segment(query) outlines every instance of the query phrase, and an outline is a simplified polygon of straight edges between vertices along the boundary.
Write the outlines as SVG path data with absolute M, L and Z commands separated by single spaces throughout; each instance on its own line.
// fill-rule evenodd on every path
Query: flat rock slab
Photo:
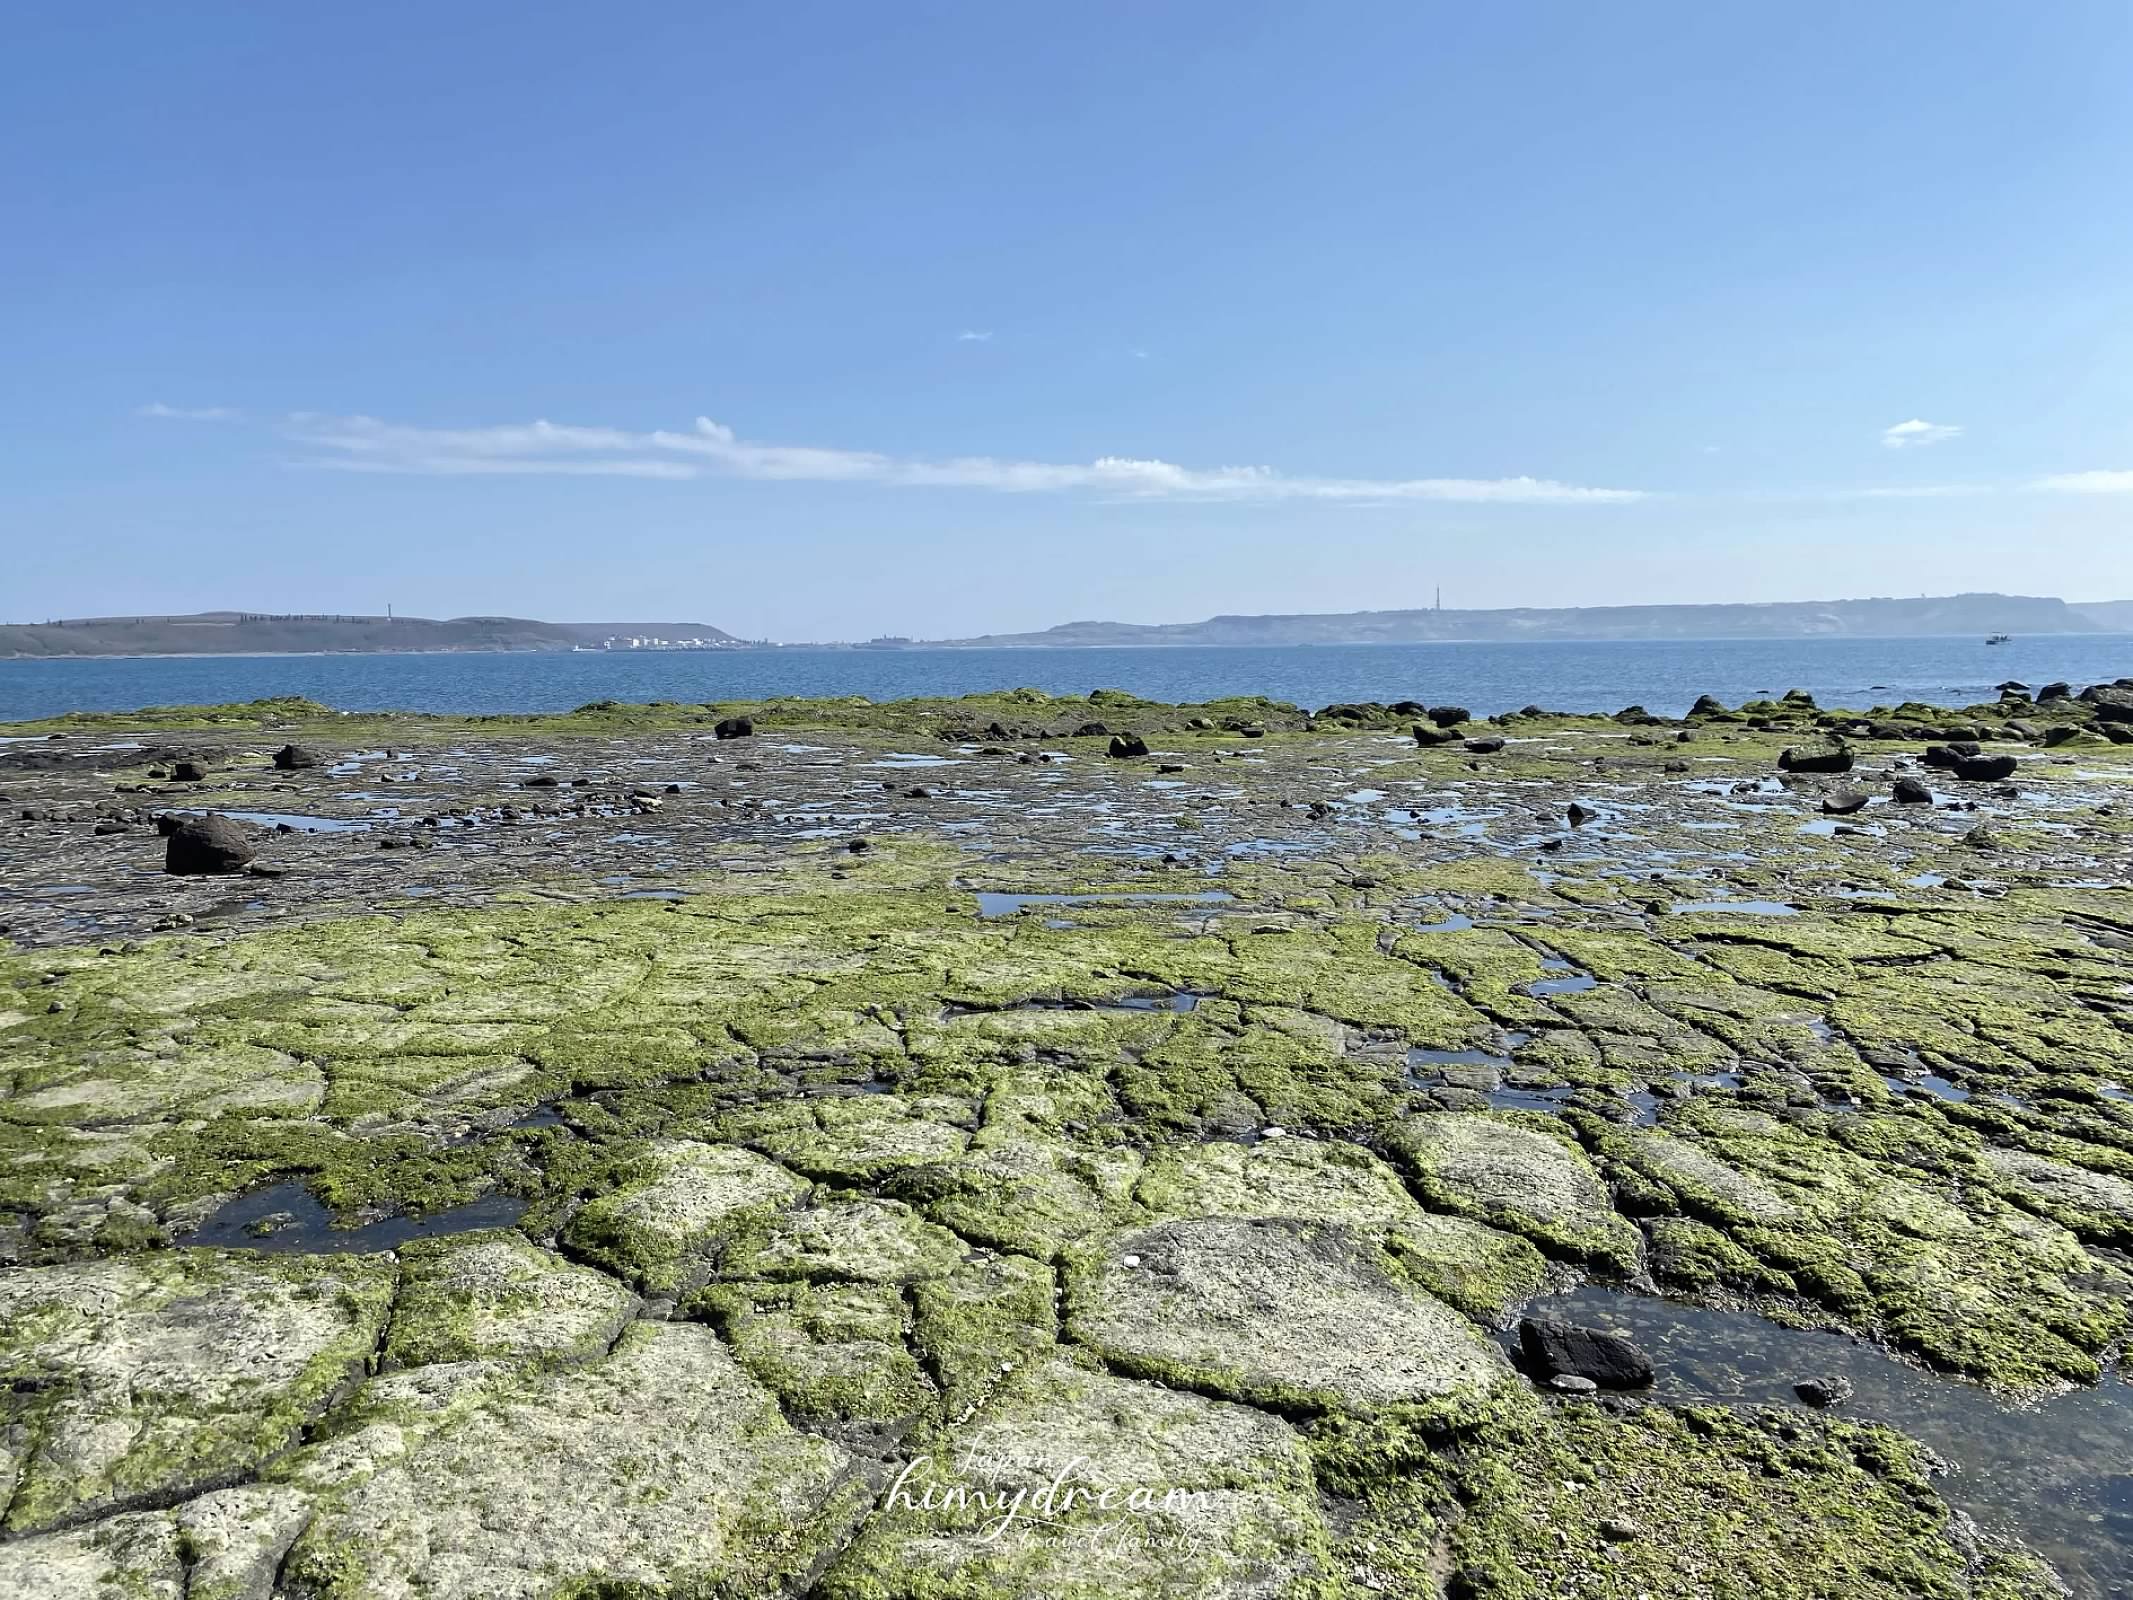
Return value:
M 88 1528 L 45 1534 L 0 1545 L 0 1592 L 13 1600 L 82 1600 L 110 1596 L 133 1600 L 273 1600 L 278 1565 L 311 1514 L 308 1496 L 288 1486 L 249 1485 L 206 1493 L 171 1510 L 121 1513 Z
M 1282 1217 L 1368 1229 L 1381 1229 L 1418 1220 L 1425 1216 L 1395 1171 L 1368 1151 L 1342 1142 L 1283 1137 L 1249 1146 L 1223 1141 L 1163 1150 L 1149 1160 L 1135 1196 L 1156 1215 L 1174 1217 Z
M 1070 1296 L 1069 1331 L 1120 1368 L 1199 1390 L 1261 1403 L 1361 1410 L 1387 1405 L 1476 1399 L 1510 1375 L 1503 1355 L 1457 1312 L 1397 1276 L 1375 1245 L 1345 1230 L 1289 1221 L 1212 1219 L 1167 1223 L 1115 1236 L 1076 1273 Z
M 742 1372 L 712 1330 L 691 1324 L 644 1324 L 632 1330 L 605 1361 L 526 1376 L 492 1375 L 425 1421 L 373 1425 L 375 1472 L 322 1495 L 319 1513 L 289 1555 L 286 1588 L 322 1600 L 534 1600 L 562 1593 L 683 1593 L 721 1584 L 723 1593 L 774 1593 L 793 1569 L 803 1570 L 836 1533 L 816 1520 L 839 1490 L 849 1460 L 838 1447 L 789 1427 L 769 1393 Z
M 1162 1596 L 1169 1600 L 1262 1600 L 1324 1592 L 1330 1565 L 1303 1441 L 1288 1425 L 1248 1407 L 1137 1383 L 1054 1359 L 1019 1374 L 943 1451 L 907 1462 L 852 1546 L 835 1562 L 815 1592 L 825 1600 L 920 1600 L 949 1594 L 1035 1600 L 1064 1596 Z
M 1635 1228 L 1614 1212 L 1607 1187 L 1585 1155 L 1569 1139 L 1488 1114 L 1439 1113 L 1409 1117 L 1398 1124 L 1387 1142 L 1412 1170 L 1426 1200 L 1526 1237 L 1548 1250 L 1634 1269 L 1639 1240 Z
M 395 1274 L 389 1257 L 264 1257 L 205 1250 L 177 1251 L 0 1274 L 0 1372 L 15 1390 L 11 1420 L 25 1424 L 0 1435 L 0 1482 L 14 1485 L 4 1527 L 18 1534 L 145 1502 L 169 1502 L 243 1475 L 295 1441 L 302 1427 L 368 1359 L 387 1321 Z
M 480 1359 L 581 1359 L 605 1352 L 635 1309 L 636 1298 L 609 1276 L 568 1262 L 511 1232 L 420 1241 L 401 1249 L 402 1277 L 382 1360 L 385 1367 Z
M 567 1245 L 658 1292 L 677 1288 L 694 1258 L 728 1235 L 743 1218 L 794 1202 L 807 1191 L 809 1183 L 765 1157 L 738 1147 L 675 1139 L 654 1149 L 652 1173 L 641 1181 L 588 1203 L 572 1220 L 564 1238 Z

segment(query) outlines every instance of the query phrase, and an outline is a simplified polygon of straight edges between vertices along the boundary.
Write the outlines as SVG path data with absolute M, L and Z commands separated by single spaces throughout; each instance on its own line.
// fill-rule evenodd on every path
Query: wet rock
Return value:
M 1836 774 L 1850 772 L 1855 762 L 1853 751 L 1841 745 L 1813 748 L 1788 747 L 1781 753 L 1778 764 L 1782 771 L 1804 774 Z
M 1849 1399 L 1854 1390 L 1850 1380 L 1840 1377 L 1802 1379 L 1794 1384 L 1794 1393 L 1804 1404 L 1817 1409 L 1827 1408 Z
M 302 770 L 320 767 L 325 764 L 324 759 L 318 752 L 290 742 L 277 750 L 272 759 L 276 769 L 286 771 Z
M 745 716 L 735 716 L 722 719 L 714 724 L 713 731 L 716 740 L 725 741 L 753 737 L 756 731 L 752 718 Z
M 254 859 L 257 852 L 242 824 L 219 814 L 180 820 L 167 836 L 164 872 L 173 875 L 213 875 L 239 872 Z
M 2056 681 L 2045 685 L 2036 694 L 2036 699 L 2039 703 L 2056 700 L 2070 699 L 2072 694 L 2071 685 L 2064 681 Z
M 1897 778 L 1892 787 L 1892 796 L 1896 803 L 1906 805 L 1931 805 L 1933 801 L 1932 791 L 1924 782 L 1916 778 L 1907 776 Z
M 172 776 L 175 781 L 184 782 L 201 782 L 206 780 L 208 774 L 205 764 L 195 758 L 177 761 L 172 768 Z
M 1149 754 L 1149 748 L 1142 736 L 1136 733 L 1126 733 L 1111 737 L 1107 752 L 1111 759 L 1126 759 L 1144 757 Z
M 1727 706 L 1709 693 L 1699 695 L 1687 715 L 1693 719 L 1728 716 L 1731 712 Z
M 1520 1353 L 1526 1366 L 1544 1379 L 1566 1374 L 1589 1379 L 1599 1388 L 1632 1389 L 1649 1385 L 1654 1374 L 1649 1358 L 1628 1337 L 1553 1319 L 1525 1318 L 1519 1324 Z
M 1573 802 L 1568 806 L 1566 815 L 1570 826 L 1579 827 L 1599 817 L 1599 812 L 1578 802 Z
M 1849 816 L 1864 810 L 1869 804 L 1869 796 L 1865 791 L 1853 789 L 1839 789 L 1824 797 L 1821 803 L 1821 809 L 1825 814 L 1837 816 Z
M 2005 754 L 1968 756 L 1959 759 L 1953 770 L 1957 778 L 1968 781 L 1997 781 L 2013 775 L 2019 766 L 2016 756 Z

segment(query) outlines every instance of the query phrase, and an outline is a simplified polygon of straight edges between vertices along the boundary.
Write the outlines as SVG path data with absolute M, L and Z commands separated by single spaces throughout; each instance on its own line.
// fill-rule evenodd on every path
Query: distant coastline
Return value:
M 2133 601 L 2071 603 L 2058 598 L 1980 593 L 1949 596 L 1790 602 L 1468 610 L 1428 608 L 1364 612 L 1218 616 L 1191 623 L 1145 624 L 1079 620 L 1040 631 L 935 639 L 884 637 L 858 642 L 745 640 L 707 623 L 560 623 L 496 616 L 446 619 L 213 612 L 182 616 L 89 618 L 0 626 L 0 659 L 164 658 L 571 652 L 633 655 L 815 650 L 893 654 L 913 651 L 1291 647 L 1319 645 L 1676 642 L 1845 638 L 1941 638 L 2101 634 L 2133 629 Z M 202 649 L 213 638 L 227 648 Z

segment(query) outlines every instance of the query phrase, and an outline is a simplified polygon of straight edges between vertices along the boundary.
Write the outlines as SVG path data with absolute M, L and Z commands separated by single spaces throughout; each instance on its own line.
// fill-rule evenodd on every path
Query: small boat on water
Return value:
M 2003 645 L 2011 642 L 2011 635 L 2001 633 L 1988 636 L 1984 643 L 1990 645 Z

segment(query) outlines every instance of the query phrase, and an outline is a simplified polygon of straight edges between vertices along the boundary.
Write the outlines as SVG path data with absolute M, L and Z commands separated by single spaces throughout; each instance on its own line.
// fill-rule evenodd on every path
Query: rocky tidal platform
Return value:
M 201 1600 L 1096 1597 L 2045 1596 L 2133 1587 L 2133 1414 L 2119 1377 L 2133 1274 L 2133 688 L 2052 686 L 1978 706 L 1824 710 L 1798 695 L 1686 717 L 1464 716 L 1451 693 L 1394 706 L 1156 705 L 1122 695 L 594 707 L 552 718 L 356 717 L 295 700 L 77 717 L 10 728 L 0 766 L 0 1595 Z

